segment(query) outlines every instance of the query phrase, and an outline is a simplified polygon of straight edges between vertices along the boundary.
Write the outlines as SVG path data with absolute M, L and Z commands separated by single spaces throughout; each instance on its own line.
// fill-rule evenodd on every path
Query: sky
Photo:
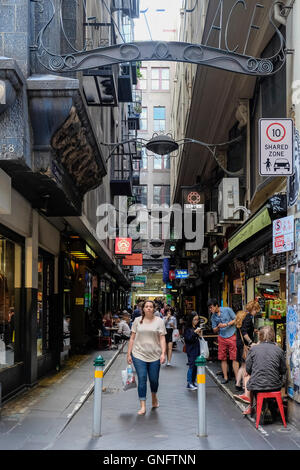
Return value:
M 140 0 L 140 18 L 135 21 L 135 41 L 160 40 L 176 40 L 178 36 L 174 36 L 174 31 L 177 23 L 177 28 L 179 31 L 180 13 L 180 9 L 182 5 L 182 0 Z

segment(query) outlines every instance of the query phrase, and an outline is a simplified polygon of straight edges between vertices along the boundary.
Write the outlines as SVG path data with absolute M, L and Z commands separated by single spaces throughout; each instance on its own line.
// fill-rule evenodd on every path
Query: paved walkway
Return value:
M 75 362 L 72 368 L 68 368 L 41 382 L 37 388 L 13 400 L 3 407 L 0 423 L 0 449 L 47 450 L 211 450 L 300 450 L 300 433 L 289 424 L 286 431 L 279 421 L 270 425 L 261 426 L 256 431 L 254 423 L 242 415 L 240 406 L 218 382 L 218 377 L 212 369 L 217 367 L 217 363 L 208 363 L 206 388 L 207 422 L 208 436 L 199 438 L 197 434 L 197 392 L 186 390 L 186 354 L 182 353 L 181 346 L 173 354 L 173 366 L 161 368 L 159 393 L 160 409 L 151 410 L 151 397 L 147 398 L 147 412 L 145 416 L 137 416 L 138 403 L 137 390 L 122 391 L 121 370 L 126 367 L 126 347 L 123 351 L 98 351 Z M 93 360 L 100 353 L 106 361 L 106 372 L 104 378 L 104 390 L 102 396 L 102 437 L 92 438 L 94 397 L 93 393 L 94 371 Z

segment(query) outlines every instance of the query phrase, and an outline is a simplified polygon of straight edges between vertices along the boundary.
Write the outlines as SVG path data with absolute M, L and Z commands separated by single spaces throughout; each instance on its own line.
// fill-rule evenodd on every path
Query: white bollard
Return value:
M 94 405 L 93 428 L 93 437 L 101 437 L 101 423 L 102 401 L 103 375 L 103 369 L 105 362 L 102 356 L 98 356 L 94 361 L 95 370 L 94 389 Z
M 206 410 L 206 372 L 205 374 L 206 359 L 202 356 L 198 356 L 194 364 L 197 366 L 197 384 L 198 406 L 198 436 L 203 437 L 207 436 Z

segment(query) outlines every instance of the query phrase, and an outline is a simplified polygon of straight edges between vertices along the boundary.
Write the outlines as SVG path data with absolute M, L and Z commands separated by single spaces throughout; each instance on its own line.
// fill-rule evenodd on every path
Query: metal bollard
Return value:
M 102 356 L 98 356 L 94 361 L 95 370 L 94 393 L 94 405 L 93 428 L 93 437 L 97 437 L 101 436 L 101 422 L 102 400 L 103 376 L 103 369 L 105 362 Z
M 205 372 L 206 360 L 204 356 L 198 356 L 194 364 L 197 366 L 197 384 L 198 406 L 198 436 L 201 437 L 207 436 L 206 415 L 206 377 Z

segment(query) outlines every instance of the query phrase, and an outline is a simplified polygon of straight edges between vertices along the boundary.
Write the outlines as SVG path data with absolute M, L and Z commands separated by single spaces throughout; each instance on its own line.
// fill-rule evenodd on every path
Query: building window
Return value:
M 148 126 L 148 112 L 147 107 L 143 107 L 142 110 L 142 112 L 140 116 L 140 130 L 144 131 L 147 130 Z
M 134 195 L 136 199 L 136 203 L 141 204 L 147 206 L 147 195 L 148 193 L 147 188 L 148 190 L 147 185 L 141 185 L 137 186 L 133 186 L 133 195 Z
M 20 359 L 20 355 L 22 347 L 22 341 L 20 327 L 23 323 L 21 316 L 21 299 L 22 277 L 22 247 L 18 244 L 1 236 L 0 239 L 0 369 L 11 366 Z
M 165 91 L 169 90 L 170 74 L 169 68 L 152 68 L 151 71 L 151 86 L 152 90 L 157 91 Z
M 154 126 L 154 131 L 165 131 L 166 127 L 166 111 L 165 107 L 160 106 L 158 107 L 154 107 L 153 112 Z
M 141 164 L 141 169 L 145 169 L 144 170 L 148 168 L 148 158 L 147 154 L 146 149 L 144 146 L 142 149 L 142 158 L 140 162 Z
M 163 155 L 165 156 L 158 155 L 154 155 L 153 158 L 154 163 L 153 164 L 154 169 L 158 170 L 169 169 L 170 169 L 170 159 L 169 155 Z
M 147 88 L 147 68 L 143 67 L 141 67 L 140 70 L 141 77 L 138 80 L 137 89 L 144 90 L 148 89 Z
M 170 205 L 170 185 L 154 185 L 153 188 L 153 203 L 161 205 L 162 204 L 166 204 Z

